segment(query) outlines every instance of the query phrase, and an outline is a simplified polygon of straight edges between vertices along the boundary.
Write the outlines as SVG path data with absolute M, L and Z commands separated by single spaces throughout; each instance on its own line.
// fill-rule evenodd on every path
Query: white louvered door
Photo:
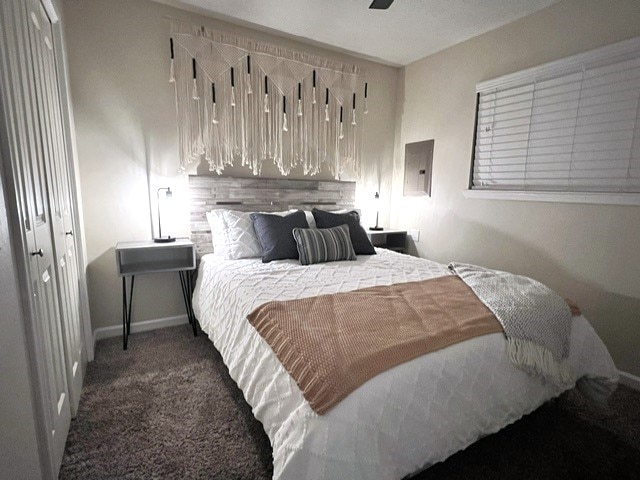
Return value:
M 46 82 L 47 73 L 43 68 L 44 61 L 42 48 L 42 22 L 38 16 L 41 5 L 35 0 L 28 0 L 20 12 L 25 30 L 26 52 L 30 52 L 27 63 L 30 103 L 32 118 L 28 123 L 35 148 L 25 161 L 34 173 L 34 196 L 37 204 L 42 203 L 42 211 L 36 210 L 37 225 L 35 231 L 36 244 L 38 256 L 31 252 L 38 265 L 37 277 L 32 277 L 33 287 L 36 298 L 36 308 L 37 316 L 42 327 L 42 342 L 48 367 L 47 376 L 49 386 L 48 413 L 50 424 L 52 462 L 56 472 L 60 466 L 70 424 L 71 414 L 65 352 L 62 327 L 64 319 L 60 301 L 61 297 L 61 282 L 57 266 L 57 255 L 53 233 L 55 229 L 56 196 L 51 188 L 52 170 L 52 149 L 55 142 L 55 131 L 47 104 Z
M 72 414 L 77 411 L 82 385 L 82 370 L 81 366 L 82 346 L 80 323 L 80 306 L 78 276 L 74 236 L 73 209 L 68 167 L 68 157 L 64 135 L 58 82 L 55 61 L 52 26 L 44 9 L 38 0 L 28 0 L 28 6 L 32 27 L 31 48 L 37 80 L 38 106 L 44 121 L 46 134 L 43 139 L 45 161 L 48 174 L 47 177 L 56 268 L 59 280 L 59 297 L 65 353 L 65 363 Z
M 60 222 L 56 217 L 58 199 L 53 195 L 52 170 L 55 156 L 53 152 L 59 139 L 49 105 L 53 97 L 43 55 L 43 47 L 47 48 L 42 31 L 41 6 L 37 0 L 0 1 L 0 18 L 2 26 L 3 45 L 2 84 L 8 146 L 10 152 L 12 179 L 17 211 L 11 215 L 17 219 L 19 244 L 24 250 L 25 278 L 23 286 L 30 321 L 26 322 L 33 359 L 31 375 L 34 387 L 39 433 L 43 441 L 39 448 L 47 471 L 58 472 L 61 463 L 70 423 L 71 414 L 63 324 L 68 318 L 61 302 L 63 284 L 58 267 L 58 255 L 53 233 Z

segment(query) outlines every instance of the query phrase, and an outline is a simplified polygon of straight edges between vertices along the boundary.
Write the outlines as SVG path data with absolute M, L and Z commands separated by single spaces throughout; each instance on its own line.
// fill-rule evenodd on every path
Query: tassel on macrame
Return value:
M 298 83 L 298 91 L 297 110 L 297 115 L 298 117 L 302 117 L 303 114 L 302 107 L 301 91 L 302 85 L 301 83 Z
M 197 81 L 196 64 L 196 60 L 194 57 L 192 60 L 193 86 L 192 87 L 192 99 L 195 100 L 199 100 L 199 98 L 197 86 Z
M 283 130 L 284 132 L 288 132 L 288 126 L 286 110 L 286 97 L 283 96 Z
M 212 83 L 212 124 L 217 125 L 219 122 L 217 118 L 216 98 L 215 85 L 216 84 Z
M 216 125 L 220 123 L 219 122 L 217 118 L 217 109 L 216 104 L 214 101 L 212 108 L 212 124 Z
M 268 78 L 269 77 L 265 76 L 264 83 L 265 90 L 264 101 L 264 113 L 270 113 L 269 104 L 268 81 Z
M 197 83 L 195 78 L 193 79 L 192 94 L 192 99 L 195 100 L 199 100 L 198 92 L 197 87 Z
M 175 83 L 175 76 L 174 57 L 175 57 L 174 52 L 174 47 L 173 40 L 174 39 L 170 38 L 170 68 L 169 83 Z
M 230 97 L 231 103 L 231 107 L 236 107 L 235 91 L 234 70 L 232 66 L 230 70 L 231 74 L 231 99 Z
M 354 92 L 353 96 L 352 109 L 352 119 L 351 124 L 352 126 L 356 126 L 356 95 Z
M 368 114 L 368 99 L 367 101 L 368 95 L 368 83 L 365 83 L 364 96 L 364 109 L 363 113 L 364 115 Z
M 312 104 L 316 106 L 316 72 L 314 69 L 313 73 L 312 82 Z
M 253 93 L 251 83 L 251 57 L 247 55 L 247 95 L 251 95 Z
M 343 108 L 341 105 L 340 110 L 340 119 L 339 134 L 339 138 L 341 141 L 344 137 L 343 124 Z
M 325 94 L 325 122 L 329 122 L 330 121 L 329 112 L 329 90 L 327 87 Z

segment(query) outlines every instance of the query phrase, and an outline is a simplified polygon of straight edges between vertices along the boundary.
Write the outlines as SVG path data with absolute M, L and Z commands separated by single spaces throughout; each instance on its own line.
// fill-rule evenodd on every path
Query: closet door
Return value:
M 51 140 L 50 127 L 42 106 L 44 96 L 41 74 L 35 54 L 36 34 L 41 27 L 37 17 L 31 16 L 31 2 L 12 2 L 16 42 L 15 67 L 19 75 L 18 82 L 13 85 L 14 93 L 13 98 L 21 113 L 19 132 L 22 145 L 16 156 L 22 176 L 21 188 L 27 209 L 19 215 L 24 218 L 24 236 L 28 245 L 29 269 L 32 299 L 32 310 L 35 318 L 34 333 L 36 347 L 39 351 L 38 371 L 42 396 L 51 464 L 57 473 L 61 462 L 71 418 L 62 331 L 62 322 L 58 287 L 59 283 L 52 233 L 52 219 L 47 182 L 50 174 L 47 162 Z
M 55 263 L 59 280 L 59 302 L 61 310 L 62 328 L 64 343 L 66 372 L 72 413 L 77 411 L 82 385 L 81 357 L 82 353 L 82 334 L 80 324 L 80 303 L 75 238 L 74 240 L 73 207 L 68 166 L 69 159 L 64 134 L 54 48 L 52 25 L 44 9 L 38 0 L 29 0 L 28 9 L 33 24 L 31 48 L 37 80 L 38 108 L 46 124 L 42 126 L 46 134 L 43 138 L 51 219 L 51 223 L 54 246 Z

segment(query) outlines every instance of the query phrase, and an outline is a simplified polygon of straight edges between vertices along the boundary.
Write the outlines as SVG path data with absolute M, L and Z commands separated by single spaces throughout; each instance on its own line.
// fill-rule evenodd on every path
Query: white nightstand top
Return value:
M 375 230 L 371 230 L 367 229 L 366 231 L 368 235 L 387 234 L 406 234 L 407 232 L 406 230 L 394 229 Z
M 115 250 L 132 249 L 161 248 L 184 247 L 193 245 L 193 243 L 190 239 L 186 238 L 179 238 L 172 242 L 159 242 L 157 243 L 152 240 L 138 241 L 128 241 L 118 242 L 115 247 Z

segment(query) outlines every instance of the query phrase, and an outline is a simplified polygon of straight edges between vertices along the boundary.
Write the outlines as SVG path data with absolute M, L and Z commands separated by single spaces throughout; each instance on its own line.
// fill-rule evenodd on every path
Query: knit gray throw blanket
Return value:
M 563 298 L 541 283 L 526 277 L 467 264 L 451 263 L 448 267 L 471 288 L 479 299 L 492 311 L 502 326 L 507 340 L 507 350 L 511 362 L 529 372 L 541 375 L 549 381 L 557 385 L 569 384 L 574 380 L 568 367 L 568 358 L 572 317 L 570 309 Z

